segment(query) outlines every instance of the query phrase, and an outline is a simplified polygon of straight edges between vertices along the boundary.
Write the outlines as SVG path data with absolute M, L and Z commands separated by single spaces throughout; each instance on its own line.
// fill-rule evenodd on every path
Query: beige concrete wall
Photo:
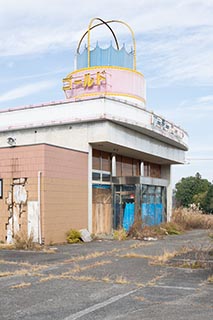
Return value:
M 68 230 L 72 228 L 76 229 L 87 228 L 88 226 L 88 155 L 85 153 L 49 146 L 45 146 L 45 157 L 44 172 L 42 176 L 43 209 L 43 218 L 42 216 L 43 228 L 42 232 L 46 244 L 47 243 L 56 242 L 57 243 L 65 241 L 65 235 Z
M 87 154 L 70 150 L 42 144 L 42 145 L 27 146 L 11 148 L 4 148 L 0 149 L 0 176 L 3 180 L 3 197 L 0 201 L 0 241 L 5 241 L 7 233 L 7 226 L 9 214 L 7 199 L 15 178 L 26 178 L 25 186 L 27 193 L 27 201 L 38 201 L 38 172 L 41 171 L 41 221 L 42 237 L 46 243 L 57 243 L 65 241 L 65 233 L 71 228 L 87 228 L 88 220 L 88 183 Z M 28 218 L 27 203 L 23 205 L 23 211 L 18 222 L 22 231 L 27 231 L 27 224 Z

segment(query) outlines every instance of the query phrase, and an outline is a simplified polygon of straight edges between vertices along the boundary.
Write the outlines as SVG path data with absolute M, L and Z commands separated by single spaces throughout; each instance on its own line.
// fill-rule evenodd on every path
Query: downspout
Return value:
M 93 231 L 93 227 L 92 229 L 93 224 L 92 207 L 92 147 L 89 143 L 88 148 L 88 229 L 91 234 Z
M 38 190 L 37 188 L 38 192 L 38 241 L 41 246 L 42 243 L 41 224 L 41 173 L 43 172 L 39 171 L 38 172 Z

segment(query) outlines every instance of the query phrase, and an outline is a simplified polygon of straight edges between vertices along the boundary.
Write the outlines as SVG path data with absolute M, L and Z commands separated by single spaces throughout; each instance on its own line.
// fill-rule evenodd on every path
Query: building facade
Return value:
M 22 107 L 0 111 L 0 240 L 10 242 L 19 230 L 34 235 L 34 241 L 41 243 L 59 243 L 65 241 L 65 233 L 70 229 L 87 229 L 93 234 L 108 233 L 121 226 L 128 230 L 139 215 L 145 225 L 157 224 L 170 219 L 172 206 L 171 165 L 183 163 L 188 141 L 187 133 L 173 123 L 146 109 L 146 90 L 144 76 L 136 70 L 136 51 L 134 35 L 130 27 L 122 21 L 105 21 L 93 18 L 77 49 L 76 69 L 63 79 L 63 88 L 66 98 L 62 101 Z M 111 45 L 103 50 L 97 43 L 95 50 L 90 48 L 90 34 L 93 28 L 103 25 L 107 27 L 112 23 L 122 23 L 132 33 L 133 49 L 129 53 L 124 46 L 120 48 L 114 33 L 115 47 Z M 81 52 L 81 42 L 87 35 L 87 47 Z

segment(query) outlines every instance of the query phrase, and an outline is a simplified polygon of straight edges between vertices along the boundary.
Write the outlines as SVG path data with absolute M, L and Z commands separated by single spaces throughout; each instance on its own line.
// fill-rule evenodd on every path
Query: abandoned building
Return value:
M 76 69 L 63 79 L 63 89 L 65 93 L 65 100 L 61 101 L 21 107 L 0 111 L 0 240 L 10 243 L 17 232 L 23 231 L 30 235 L 33 231 L 34 241 L 41 243 L 60 243 L 65 241 L 65 233 L 70 229 L 87 229 L 94 234 L 107 234 L 120 226 L 128 230 L 134 221 L 136 214 L 141 214 L 143 223 L 148 225 L 157 224 L 170 219 L 172 206 L 171 164 L 183 164 L 188 141 L 187 133 L 170 121 L 146 109 L 146 86 L 143 74 L 136 70 L 136 45 L 133 31 L 126 22 L 114 20 L 106 21 L 98 18 L 92 19 L 87 30 L 79 42 L 76 57 Z M 109 29 L 112 33 L 114 43 L 102 49 L 98 42 L 95 48 L 91 49 L 90 39 L 94 28 L 101 25 Z M 130 52 L 124 46 L 120 47 L 116 36 L 110 26 L 114 23 L 122 24 L 131 35 L 133 48 Z M 88 44 L 82 49 L 83 40 Z

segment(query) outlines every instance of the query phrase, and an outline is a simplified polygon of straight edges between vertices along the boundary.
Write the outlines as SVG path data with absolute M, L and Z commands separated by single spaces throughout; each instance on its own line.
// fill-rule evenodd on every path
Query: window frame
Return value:
M 107 184 L 111 184 L 111 172 L 109 171 L 96 170 L 92 170 L 92 175 L 93 173 L 100 174 L 100 180 L 93 180 L 92 178 L 92 183 Z M 102 176 L 104 175 L 108 175 L 109 177 L 109 181 L 107 181 L 103 180 Z

